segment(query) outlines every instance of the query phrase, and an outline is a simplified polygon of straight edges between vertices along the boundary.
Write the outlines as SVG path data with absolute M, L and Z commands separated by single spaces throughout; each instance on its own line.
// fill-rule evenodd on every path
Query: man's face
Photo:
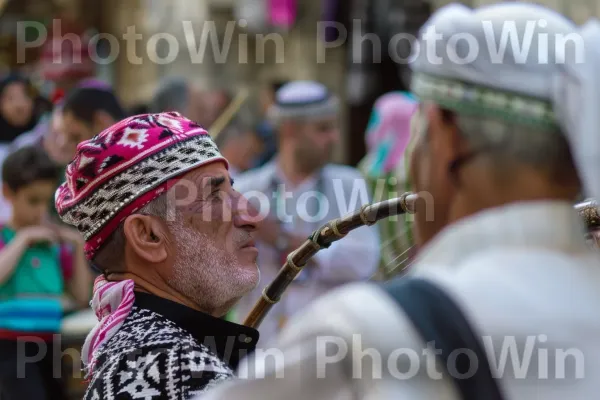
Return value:
M 76 148 L 79 143 L 90 139 L 94 136 L 112 125 L 116 122 L 113 118 L 108 117 L 108 115 L 102 112 L 102 118 L 97 111 L 92 123 L 88 122 L 78 118 L 70 111 L 64 111 L 62 118 L 62 135 L 61 142 L 64 147 L 66 152 L 70 153 L 70 158 L 74 157 L 76 153 Z
M 11 203 L 12 207 L 13 219 L 21 226 L 34 226 L 42 223 L 48 212 L 50 202 L 53 198 L 57 183 L 52 180 L 36 181 L 15 191 L 11 190 L 5 184 L 3 187 L 3 196 Z
M 77 145 L 83 141 L 91 139 L 95 134 L 94 127 L 90 124 L 78 118 L 70 111 L 66 111 L 63 113 L 62 124 L 62 142 L 66 152 L 70 153 L 70 159 L 75 156 Z
M 339 139 L 339 131 L 337 117 L 333 117 L 307 122 L 297 123 L 295 127 L 295 137 L 294 135 L 296 161 L 304 171 L 309 172 L 315 171 L 331 161 L 334 149 Z
M 44 148 L 53 161 L 62 166 L 66 165 L 74 158 L 75 150 L 70 143 L 66 140 L 66 136 L 62 133 L 64 132 L 63 125 L 63 112 L 59 109 L 54 109 L 51 120 L 49 124 L 49 130 L 45 136 L 44 135 L 43 144 Z
M 177 290 L 193 300 L 204 309 L 209 310 L 226 308 L 258 285 L 259 271 L 256 263 L 258 252 L 254 244 L 256 226 L 247 210 L 248 204 L 242 196 L 232 188 L 228 172 L 222 163 L 216 162 L 199 168 L 188 173 L 168 191 L 168 207 L 176 212 L 169 214 L 167 223 L 176 248 L 175 261 L 169 283 Z
M 453 187 L 449 179 L 448 167 L 454 157 L 449 141 L 446 136 L 450 136 L 439 122 L 439 108 L 432 106 L 422 105 L 413 118 L 413 134 L 417 135 L 415 147 L 411 155 L 410 173 L 414 191 L 420 196 L 416 204 L 414 225 L 416 245 L 421 246 L 428 242 L 448 223 L 449 207 L 453 194 Z

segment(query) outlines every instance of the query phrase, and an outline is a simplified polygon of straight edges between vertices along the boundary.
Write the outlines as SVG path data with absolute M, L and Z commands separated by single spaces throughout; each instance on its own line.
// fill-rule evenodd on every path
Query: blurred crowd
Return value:
M 47 340 L 46 332 L 60 332 L 61 318 L 88 307 L 93 279 L 98 273 L 83 255 L 83 238 L 74 230 L 61 222 L 54 205 L 54 191 L 65 179 L 65 169 L 77 152 L 77 145 L 130 115 L 176 111 L 209 129 L 234 101 L 236 94 L 225 89 L 205 90 L 184 77 L 169 77 L 158 83 L 150 102 L 127 109 L 108 83 L 86 75 L 52 82 L 53 91 L 44 95 L 25 74 L 16 72 L 5 75 L 0 82 L 0 164 L 2 168 L 2 193 L 0 197 L 0 344 L 3 348 L 1 363 L 13 367 L 17 357 L 14 339 L 23 333 Z M 258 95 L 260 106 L 256 112 L 244 107 L 239 108 L 214 140 L 228 162 L 232 179 L 240 178 L 237 190 L 271 191 L 273 182 L 285 183 L 295 196 L 310 190 L 326 193 L 332 205 L 336 203 L 330 180 L 343 179 L 349 195 L 357 181 L 364 184 L 362 173 L 373 183 L 368 196 L 375 191 L 378 178 L 399 172 L 408 142 L 390 146 L 398 138 L 408 139 L 410 116 L 415 104 L 405 93 L 392 93 L 382 98 L 375 107 L 366 138 L 370 150 L 359 170 L 331 164 L 333 149 L 339 142 L 339 118 L 337 98 L 318 82 L 274 82 Z M 375 271 L 379 257 L 379 233 L 371 229 L 340 246 L 337 255 L 319 263 L 330 270 L 329 275 L 302 277 L 309 284 L 299 284 L 289 303 L 275 309 L 262 331 L 265 338 L 271 337 L 283 327 L 287 318 L 316 296 L 344 282 L 369 279 L 375 274 L 384 277 L 391 266 L 401 265 L 409 245 L 404 229 L 397 235 L 394 223 L 383 243 L 388 255 L 379 274 Z M 260 237 L 262 244 L 260 262 L 263 275 L 262 286 L 266 285 L 278 270 L 286 256 L 303 242 L 305 237 L 320 224 L 341 215 L 338 209 L 325 214 L 315 223 L 307 224 L 299 218 L 285 224 L 272 218 L 264 222 Z M 223 318 L 239 323 L 257 298 L 258 290 Z M 45 359 L 31 365 L 39 367 L 53 393 L 59 393 L 52 374 L 53 364 Z M 40 295 L 35 303 L 22 304 L 20 298 L 23 293 Z M 273 109 L 292 110 L 292 114 L 273 118 Z M 47 309 L 52 328 L 39 315 L 39 309 Z M 403 132 L 387 131 L 391 118 L 395 124 L 403 117 L 403 123 L 393 127 Z M 386 189 L 385 195 L 404 185 L 404 179 Z M 21 380 L 24 392 L 31 389 L 26 380 Z M 77 168 L 104 168 L 91 163 Z M 309 98 L 322 89 L 323 98 Z M 25 317 L 24 310 L 30 310 L 36 317 Z M 353 273 L 340 272 L 335 268 L 349 268 Z M 29 270 L 34 263 L 36 272 L 34 277 Z M 51 289 L 39 282 L 53 282 Z M 16 314 L 12 320 L 2 317 Z
M 0 391 L 15 382 L 22 386 L 9 389 L 25 398 L 40 398 L 53 392 L 57 398 L 65 398 L 63 389 L 57 380 L 52 351 L 39 362 L 29 363 L 30 373 L 44 379 L 45 385 L 31 385 L 29 380 L 11 380 L 10 375 L 18 357 L 15 339 L 25 334 L 48 342 L 50 333 L 62 332 L 63 317 L 89 309 L 94 276 L 99 273 L 85 257 L 83 250 L 84 240 L 77 231 L 60 221 L 54 203 L 54 192 L 65 180 L 65 170 L 76 154 L 78 145 L 128 116 L 174 111 L 198 123 L 209 131 L 233 105 L 233 115 L 214 139 L 221 153 L 229 161 L 229 172 L 240 192 L 258 191 L 275 200 L 282 185 L 296 202 L 287 212 L 293 217 L 287 222 L 280 219 L 278 202 L 261 224 L 259 248 L 260 286 L 222 318 L 241 323 L 266 285 L 272 280 L 289 254 L 301 245 L 310 233 L 321 225 L 365 203 L 395 197 L 409 187 L 406 154 L 410 151 L 411 119 L 417 107 L 416 100 L 406 92 L 391 92 L 380 97 L 374 105 L 365 136 L 367 154 L 357 168 L 332 164 L 333 149 L 339 145 L 339 98 L 321 83 L 306 81 L 274 81 L 252 96 L 260 100 L 257 105 L 235 107 L 237 93 L 224 88 L 207 90 L 186 77 L 170 76 L 157 83 L 150 101 L 127 109 L 111 85 L 92 76 L 91 70 L 61 71 L 50 70 L 41 85 L 25 72 L 10 72 L 0 79 L 0 160 L 2 183 L 0 207 Z M 288 319 L 315 298 L 344 283 L 374 279 L 386 279 L 403 271 L 411 254 L 412 244 L 409 219 L 403 217 L 370 227 L 361 228 L 316 257 L 294 283 L 285 298 L 271 312 L 261 328 L 261 340 L 271 339 L 282 329 Z M 320 204 L 303 205 L 320 216 L 309 222 L 298 215 L 299 203 L 310 191 L 319 193 L 333 206 L 324 211 Z M 77 167 L 80 171 L 108 168 L 84 157 Z M 363 186 L 368 197 L 353 203 L 355 189 Z M 82 332 L 91 329 L 95 319 L 82 318 Z M 334 181 L 342 181 L 342 199 Z M 82 185 L 86 182 L 73 181 L 68 185 Z M 350 204 L 348 209 L 340 208 L 340 203 Z M 35 353 L 34 345 L 28 352 Z

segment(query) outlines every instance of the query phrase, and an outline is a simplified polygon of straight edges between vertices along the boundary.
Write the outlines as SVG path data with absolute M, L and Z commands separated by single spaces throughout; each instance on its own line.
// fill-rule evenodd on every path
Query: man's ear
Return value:
M 434 152 L 436 159 L 445 164 L 452 161 L 461 155 L 464 149 L 461 148 L 463 142 L 460 137 L 455 121 L 454 114 L 441 109 L 440 107 L 434 104 L 429 104 L 424 107 L 426 107 L 427 119 L 429 123 L 428 135 L 429 135 L 428 141 L 432 151 Z
M 98 132 L 93 132 L 97 134 L 106 129 L 115 123 L 114 118 L 110 114 L 105 111 L 101 110 L 97 110 L 94 114 L 93 122 L 94 130 Z
M 168 256 L 168 231 L 166 225 L 156 217 L 145 215 L 135 214 L 126 218 L 124 225 L 124 233 L 126 240 L 126 247 L 129 247 L 136 255 L 136 256 L 149 263 L 159 263 L 164 261 Z

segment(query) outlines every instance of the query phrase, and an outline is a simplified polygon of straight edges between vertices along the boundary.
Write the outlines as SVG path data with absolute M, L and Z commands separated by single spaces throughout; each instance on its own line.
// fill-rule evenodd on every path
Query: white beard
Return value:
M 258 266 L 255 270 L 241 264 L 235 255 L 222 248 L 217 247 L 214 239 L 208 235 L 200 233 L 190 227 L 186 227 L 177 222 L 169 223 L 170 230 L 174 238 L 177 254 L 173 271 L 173 276 L 169 284 L 176 290 L 190 299 L 202 309 L 207 311 L 219 309 L 237 300 L 255 288 L 258 284 L 260 276 Z M 175 221 L 182 221 L 178 217 Z

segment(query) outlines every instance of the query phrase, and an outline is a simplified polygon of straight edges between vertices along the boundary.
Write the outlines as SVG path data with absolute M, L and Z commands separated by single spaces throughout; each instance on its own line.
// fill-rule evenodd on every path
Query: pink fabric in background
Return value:
M 368 150 L 370 152 L 381 150 L 384 156 L 383 163 L 383 173 L 389 173 L 395 168 L 397 163 L 402 159 L 410 139 L 410 124 L 412 116 L 419 106 L 416 100 L 401 92 L 391 92 L 381 96 L 376 102 L 371 116 L 371 120 L 367 129 L 366 141 Z M 389 146 L 384 150 L 379 148 L 382 146 Z
M 269 20 L 272 25 L 276 27 L 281 28 L 288 29 L 292 27 L 295 23 L 297 15 L 297 0 L 269 0 Z

